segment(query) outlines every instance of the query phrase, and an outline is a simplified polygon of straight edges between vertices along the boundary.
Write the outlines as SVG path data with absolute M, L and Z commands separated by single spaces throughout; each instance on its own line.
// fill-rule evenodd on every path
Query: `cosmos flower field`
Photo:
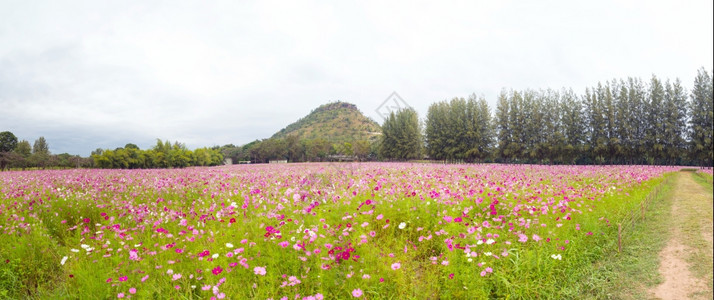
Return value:
M 0 298 L 44 298 L 303 299 L 503 298 L 552 298 L 576 296 L 584 291 L 570 288 L 580 278 L 579 270 L 605 255 L 616 253 L 617 223 L 640 205 L 647 195 L 675 168 L 642 166 L 439 165 L 399 163 L 313 164 L 254 165 L 158 170 L 83 170 L 0 172 Z

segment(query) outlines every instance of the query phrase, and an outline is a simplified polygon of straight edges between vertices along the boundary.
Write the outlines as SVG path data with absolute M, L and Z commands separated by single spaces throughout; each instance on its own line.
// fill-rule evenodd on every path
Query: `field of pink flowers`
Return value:
M 312 299 L 495 298 L 548 298 L 571 297 L 586 292 L 576 286 L 580 269 L 612 251 L 618 220 L 637 207 L 648 192 L 675 168 L 639 166 L 436 165 L 399 163 L 242 165 L 226 167 L 155 170 L 83 170 L 0 172 L 0 298 L 43 298 Z

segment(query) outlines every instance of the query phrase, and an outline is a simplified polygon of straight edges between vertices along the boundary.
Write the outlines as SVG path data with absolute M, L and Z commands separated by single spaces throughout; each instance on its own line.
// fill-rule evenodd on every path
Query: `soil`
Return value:
M 689 197 L 700 197 L 704 195 L 711 200 L 711 194 L 692 179 L 692 174 L 681 172 L 672 195 L 673 199 L 672 214 L 673 225 L 671 231 L 669 240 L 666 246 L 660 253 L 660 263 L 659 271 L 665 281 L 651 291 L 655 298 L 664 299 L 711 299 L 712 295 L 705 296 L 701 295 L 709 289 L 704 278 L 697 277 L 690 270 L 690 266 L 687 262 L 687 258 L 694 250 L 685 244 L 681 226 L 682 219 L 687 217 L 687 211 L 701 208 L 693 207 L 683 199 L 692 199 Z M 708 242 L 707 251 L 712 252 L 712 220 L 702 220 L 701 233 L 704 240 Z

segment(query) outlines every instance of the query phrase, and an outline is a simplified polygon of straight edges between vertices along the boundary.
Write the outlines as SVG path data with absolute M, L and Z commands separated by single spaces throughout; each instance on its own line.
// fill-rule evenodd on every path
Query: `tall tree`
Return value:
M 508 95 L 506 91 L 502 90 L 498 97 L 495 118 L 495 126 L 497 133 L 497 151 L 496 156 L 501 160 L 505 162 L 510 162 L 512 155 L 508 149 L 508 145 L 513 142 L 510 121 L 510 104 Z
M 31 164 L 37 167 L 44 168 L 48 166 L 50 162 L 50 153 L 48 144 L 44 137 L 40 137 L 33 143 L 32 154 L 30 158 Z
M 382 127 L 382 137 L 380 153 L 382 157 L 389 159 L 403 160 L 416 159 L 421 158 L 422 142 L 421 128 L 417 114 L 415 110 L 411 108 L 407 108 L 391 113 L 385 120 Z
M 647 163 L 650 164 L 662 163 L 664 156 L 664 147 L 663 138 L 664 134 L 663 125 L 663 116 L 664 108 L 663 106 L 665 94 L 664 88 L 661 82 L 657 77 L 653 75 L 649 85 L 646 118 L 646 126 L 645 143 L 648 150 Z
M 691 155 L 694 160 L 700 165 L 712 166 L 714 155 L 712 148 L 712 139 L 713 113 L 714 105 L 712 101 L 714 89 L 712 87 L 713 84 L 711 75 L 703 68 L 699 70 L 694 82 L 694 86 L 691 93 L 690 112 L 691 116 L 690 123 L 690 139 Z
M 23 140 L 19 142 L 18 143 L 14 151 L 26 159 L 29 158 L 32 153 L 32 148 L 27 140 Z
M 672 165 L 681 165 L 683 161 L 682 153 L 686 153 L 685 135 L 686 129 L 686 93 L 682 87 L 679 79 L 676 79 L 672 85 L 668 80 L 665 85 L 665 97 L 663 121 L 664 131 L 663 141 L 665 148 L 665 155 L 666 163 Z

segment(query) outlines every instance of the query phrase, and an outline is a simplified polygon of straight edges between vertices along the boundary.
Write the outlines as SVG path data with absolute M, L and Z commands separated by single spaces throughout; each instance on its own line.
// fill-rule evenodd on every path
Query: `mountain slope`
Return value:
M 287 136 L 296 136 L 300 139 L 314 139 L 321 138 L 333 143 L 354 142 L 352 141 L 363 140 L 374 141 L 381 134 L 381 130 L 378 124 L 374 121 L 364 116 L 357 108 L 354 104 L 339 101 L 322 105 L 312 111 L 311 113 L 277 132 L 270 138 L 284 138 Z

